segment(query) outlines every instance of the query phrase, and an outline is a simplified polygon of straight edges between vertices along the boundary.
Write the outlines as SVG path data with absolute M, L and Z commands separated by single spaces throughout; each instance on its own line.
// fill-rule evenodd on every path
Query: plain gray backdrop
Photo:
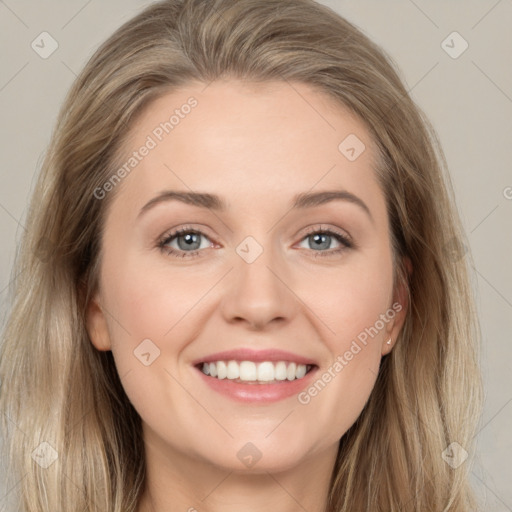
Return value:
M 412 97 L 431 120 L 440 137 L 448 162 L 458 207 L 468 236 L 474 260 L 473 279 L 483 336 L 482 368 L 486 389 L 486 403 L 477 438 L 476 462 L 470 474 L 485 512 L 512 511 L 511 431 L 512 417 L 512 274 L 510 267 L 512 252 L 512 30 L 512 0 L 428 0 L 322 0 L 329 6 L 354 23 L 389 53 L 398 66 Z M 1 133 L 0 216 L 0 303 L 2 328 L 9 308 L 8 286 L 17 243 L 23 231 L 28 201 L 61 103 L 72 82 L 94 50 L 119 26 L 150 3 L 139 0 L 76 0 L 58 1 L 0 0 L 0 39 L 1 51 L 0 84 Z M 7 482 L 7 471 L 0 466 L 0 512 L 12 512 L 17 482 Z M 42 31 L 47 32 L 59 47 L 44 59 L 31 45 L 40 41 Z

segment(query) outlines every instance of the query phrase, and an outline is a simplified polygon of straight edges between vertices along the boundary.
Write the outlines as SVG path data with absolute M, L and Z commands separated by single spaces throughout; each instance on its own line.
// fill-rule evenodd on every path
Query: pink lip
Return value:
M 239 361 L 252 361 L 256 362 L 271 361 L 275 362 L 280 361 L 286 361 L 309 365 L 317 365 L 314 360 L 286 351 L 274 349 L 258 350 L 245 348 L 241 349 L 238 349 L 214 353 L 196 360 L 191 363 L 195 366 L 204 362 L 228 361 L 232 360 Z
M 313 367 L 302 379 L 298 379 L 291 381 L 280 381 L 275 383 L 263 384 L 255 383 L 251 384 L 245 383 L 241 383 L 226 379 L 219 379 L 206 375 L 196 366 L 194 371 L 198 371 L 202 379 L 210 388 L 219 393 L 224 395 L 233 400 L 244 403 L 268 403 L 275 402 L 296 395 L 310 385 L 319 367 Z

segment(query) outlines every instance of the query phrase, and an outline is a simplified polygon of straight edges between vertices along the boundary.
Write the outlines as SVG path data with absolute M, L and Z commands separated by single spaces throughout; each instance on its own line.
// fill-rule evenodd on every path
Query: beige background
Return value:
M 512 511 L 511 461 L 512 453 L 512 338 L 512 273 L 510 267 L 512 252 L 512 65 L 512 0 L 428 0 L 323 0 L 326 4 L 353 22 L 391 54 L 399 67 L 414 99 L 431 119 L 439 134 L 446 153 L 461 215 L 468 234 L 475 261 L 473 280 L 478 299 L 484 343 L 482 366 L 486 384 L 486 404 L 478 436 L 477 464 L 470 473 L 486 512 Z M 51 0 L 40 2 L 25 0 L 0 0 L 0 107 L 1 111 L 0 222 L 0 322 L 3 327 L 8 304 L 7 289 L 17 241 L 22 233 L 28 198 L 60 105 L 75 76 L 100 43 L 120 25 L 149 3 L 138 0 Z M 48 59 L 42 59 L 30 46 L 42 31 L 47 31 L 58 42 L 58 48 Z M 6 475 L 0 466 L 0 512 L 11 512 L 17 482 L 6 483 Z M 455 30 L 470 46 L 457 58 L 451 58 L 440 45 Z M 447 40 L 455 52 L 461 49 L 462 39 Z

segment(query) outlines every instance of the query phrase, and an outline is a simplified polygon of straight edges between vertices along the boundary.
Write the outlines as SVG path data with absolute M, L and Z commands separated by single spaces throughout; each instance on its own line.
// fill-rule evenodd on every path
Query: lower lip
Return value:
M 199 372 L 202 379 L 211 389 L 236 401 L 247 403 L 270 403 L 285 399 L 300 393 L 311 381 L 319 367 L 315 367 L 311 370 L 301 379 L 296 379 L 292 381 L 285 380 L 267 384 L 253 383 L 241 383 L 226 379 L 220 379 L 206 375 L 198 367 L 194 368 Z

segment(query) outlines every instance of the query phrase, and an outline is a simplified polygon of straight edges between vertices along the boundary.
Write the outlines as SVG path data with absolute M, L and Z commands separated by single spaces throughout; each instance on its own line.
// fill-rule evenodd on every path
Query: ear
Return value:
M 107 322 L 105 315 L 101 307 L 98 295 L 97 293 L 89 302 L 86 309 L 86 328 L 91 342 L 97 350 L 104 351 L 111 350 L 111 345 Z
M 387 322 L 385 338 L 382 343 L 381 352 L 382 355 L 386 355 L 391 351 L 404 324 L 408 309 L 409 297 L 407 287 L 407 282 L 401 280 L 397 285 L 394 291 L 393 300 L 391 308 L 395 313 L 394 318 Z M 404 263 L 407 275 L 404 277 L 408 281 L 413 270 L 411 261 L 406 256 Z M 386 343 L 391 339 L 391 344 Z

